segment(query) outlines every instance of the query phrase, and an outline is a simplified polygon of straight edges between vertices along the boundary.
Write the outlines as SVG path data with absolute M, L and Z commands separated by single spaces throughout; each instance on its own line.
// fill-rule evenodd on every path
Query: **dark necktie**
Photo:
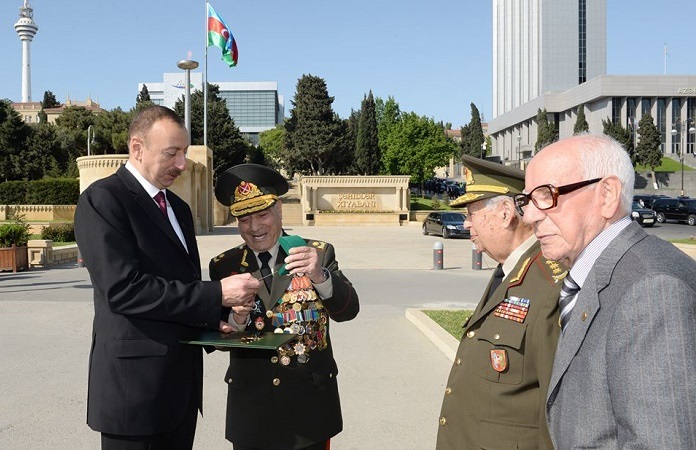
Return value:
M 165 193 L 163 191 L 159 191 L 154 197 L 154 199 L 157 203 L 162 213 L 165 217 L 168 217 Z
M 271 258 L 271 254 L 267 251 L 259 253 L 258 257 L 261 262 L 260 271 L 264 282 L 269 292 L 271 291 L 272 280 L 271 271 L 269 264 Z
M 563 332 L 564 332 L 570 318 L 571 312 L 575 304 L 574 300 L 580 289 L 568 272 L 565 278 L 563 284 L 560 294 L 559 302 L 560 316 L 559 321 Z
M 491 297 L 493 293 L 500 285 L 505 275 L 501 263 L 496 268 L 494 272 L 489 291 L 488 290 L 487 301 Z

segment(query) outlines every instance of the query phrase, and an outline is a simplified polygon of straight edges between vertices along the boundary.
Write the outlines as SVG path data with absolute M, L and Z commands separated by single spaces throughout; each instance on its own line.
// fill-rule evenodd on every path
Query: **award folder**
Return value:
M 282 333 L 268 333 L 242 332 L 222 333 L 218 331 L 203 331 L 193 339 L 189 340 L 181 340 L 180 342 L 186 344 L 222 347 L 243 347 L 247 348 L 275 350 L 282 346 L 296 337 L 296 334 Z

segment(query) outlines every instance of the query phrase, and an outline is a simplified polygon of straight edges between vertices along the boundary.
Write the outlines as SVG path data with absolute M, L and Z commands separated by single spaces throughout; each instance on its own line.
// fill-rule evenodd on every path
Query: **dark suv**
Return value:
M 696 199 L 680 198 L 657 198 L 653 203 L 652 208 L 656 214 L 656 219 L 658 223 L 663 223 L 668 220 L 686 221 L 689 225 L 696 226 Z

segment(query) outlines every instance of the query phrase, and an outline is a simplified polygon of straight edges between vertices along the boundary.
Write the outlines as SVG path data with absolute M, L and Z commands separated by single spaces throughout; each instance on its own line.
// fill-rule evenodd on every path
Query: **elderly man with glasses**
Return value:
M 558 344 L 546 404 L 547 419 L 555 448 L 624 448 L 677 449 L 696 448 L 696 262 L 669 243 L 648 234 L 630 218 L 634 179 L 634 170 L 627 152 L 615 141 L 605 136 L 581 135 L 562 140 L 545 148 L 533 158 L 526 171 L 525 192 L 514 196 L 516 207 L 526 223 L 533 227 L 545 257 L 570 266 L 559 301 L 562 331 Z

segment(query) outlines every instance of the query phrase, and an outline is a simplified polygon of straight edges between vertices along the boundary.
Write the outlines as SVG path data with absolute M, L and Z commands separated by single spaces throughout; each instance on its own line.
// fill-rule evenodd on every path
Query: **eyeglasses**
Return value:
M 529 204 L 530 199 L 538 210 L 547 210 L 557 206 L 558 197 L 572 192 L 589 185 L 596 183 L 602 179 L 601 177 L 562 186 L 556 187 L 551 184 L 541 185 L 535 188 L 528 194 L 523 193 L 515 195 L 513 198 L 517 212 L 520 216 L 524 216 L 524 207 Z

